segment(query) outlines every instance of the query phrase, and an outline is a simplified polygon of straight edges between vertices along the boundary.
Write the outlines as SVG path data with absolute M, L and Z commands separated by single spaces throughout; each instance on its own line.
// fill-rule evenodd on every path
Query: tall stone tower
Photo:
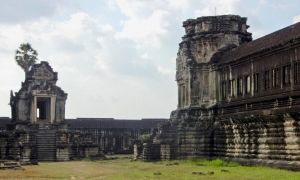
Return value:
M 190 19 L 182 23 L 186 33 L 183 37 L 182 41 L 179 45 L 179 49 L 176 61 L 176 79 L 178 87 L 178 102 L 177 109 L 171 113 L 170 120 L 161 124 L 159 127 L 158 133 L 153 140 L 154 144 L 148 145 L 146 144 L 144 149 L 145 159 L 172 159 L 188 157 L 197 157 L 210 155 L 213 147 L 213 139 L 214 115 L 217 114 L 217 109 L 219 98 L 219 80 L 220 76 L 216 70 L 217 62 L 223 53 L 243 44 L 252 41 L 251 33 L 247 32 L 248 25 L 246 23 L 247 19 L 236 15 L 225 15 L 221 16 L 216 16 L 200 17 L 196 19 Z
M 218 57 L 218 53 L 233 47 L 241 45 L 252 40 L 251 33 L 247 32 L 248 25 L 246 25 L 247 18 L 243 18 L 235 15 L 226 15 L 222 16 L 216 16 L 200 17 L 196 19 L 190 19 L 182 23 L 186 33 L 183 37 L 180 45 L 176 62 L 176 79 L 178 87 L 178 110 L 191 107 L 205 108 L 207 110 L 215 105 L 218 97 L 216 83 L 217 77 L 214 70 L 216 61 Z M 203 113 L 212 113 L 207 111 L 203 111 Z

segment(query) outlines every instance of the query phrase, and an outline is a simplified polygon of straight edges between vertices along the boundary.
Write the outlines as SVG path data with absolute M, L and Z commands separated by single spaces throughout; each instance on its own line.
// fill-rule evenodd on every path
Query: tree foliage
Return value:
M 36 50 L 33 49 L 29 43 L 24 43 L 20 45 L 19 49 L 16 50 L 15 55 L 15 60 L 18 65 L 23 69 L 25 73 L 29 71 L 30 67 L 35 64 L 36 61 L 38 60 L 37 57 L 38 54 Z
M 139 136 L 139 139 L 141 140 L 145 140 L 151 135 L 147 134 L 143 134 Z

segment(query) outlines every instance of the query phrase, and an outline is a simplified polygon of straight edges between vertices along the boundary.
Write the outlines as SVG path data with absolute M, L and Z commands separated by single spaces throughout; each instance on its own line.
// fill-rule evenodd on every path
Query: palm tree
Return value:
M 30 67 L 35 64 L 36 60 L 38 60 L 37 57 L 38 54 L 36 50 L 33 49 L 29 43 L 24 43 L 20 45 L 19 49 L 16 50 L 15 55 L 15 60 L 18 65 L 23 69 L 25 73 L 29 71 Z

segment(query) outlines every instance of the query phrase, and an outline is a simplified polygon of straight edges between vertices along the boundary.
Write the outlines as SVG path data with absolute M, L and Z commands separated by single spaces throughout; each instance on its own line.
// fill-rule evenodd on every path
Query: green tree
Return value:
M 35 64 L 36 61 L 38 60 L 37 57 L 38 54 L 36 50 L 33 49 L 29 43 L 24 43 L 20 45 L 19 49 L 16 50 L 15 55 L 15 60 L 18 65 L 23 69 L 25 73 L 29 71 L 30 67 Z
M 150 135 L 151 134 L 143 134 L 139 136 L 139 139 L 143 141 L 147 139 Z

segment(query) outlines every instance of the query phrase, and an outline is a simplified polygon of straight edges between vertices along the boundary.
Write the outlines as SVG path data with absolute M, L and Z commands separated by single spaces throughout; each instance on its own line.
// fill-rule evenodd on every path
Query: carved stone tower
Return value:
M 26 73 L 26 78 L 24 84 L 22 81 L 22 86 L 20 90 L 14 96 L 11 91 L 11 97 L 10 104 L 12 108 L 12 122 L 16 124 L 16 129 L 21 128 L 20 124 L 25 124 L 30 123 L 42 125 L 49 124 L 53 124 L 63 122 L 65 118 L 65 106 L 67 95 L 60 87 L 56 86 L 57 78 L 57 72 L 54 72 L 51 67 L 47 62 L 42 61 L 41 64 L 34 64 L 30 71 Z
M 12 109 L 12 120 L 10 124 L 7 124 L 7 129 L 4 133 L 0 133 L 0 157 L 4 157 L 6 159 L 18 159 L 22 162 L 26 163 L 35 164 L 39 161 L 67 161 L 73 159 L 79 159 L 83 157 L 87 157 L 98 154 L 98 145 L 92 142 L 91 135 L 86 133 L 74 132 L 69 129 L 69 125 L 65 120 L 65 107 L 67 95 L 61 88 L 56 85 L 57 79 L 57 72 L 54 72 L 50 65 L 46 62 L 43 61 L 39 64 L 34 64 L 28 73 L 26 73 L 25 82 L 23 82 L 20 90 L 14 94 L 11 90 L 10 104 Z
M 7 128 L 10 133 L 13 132 L 14 136 L 8 137 L 12 139 L 11 141 L 5 140 L 10 143 L 5 153 L 7 157 L 18 157 L 23 161 L 29 161 L 34 164 L 38 161 L 62 161 L 69 160 L 68 124 L 65 122 L 65 106 L 67 95 L 60 87 L 56 86 L 57 78 L 57 72 L 54 72 L 48 62 L 43 61 L 39 64 L 34 64 L 30 70 L 26 75 L 25 82 L 22 82 L 22 87 L 14 96 L 11 90 L 10 104 L 12 109 L 12 121 Z
M 214 142 L 213 143 L 214 115 L 218 112 L 219 92 L 219 75 L 217 69 L 217 62 L 223 53 L 243 44 L 252 41 L 251 33 L 247 32 L 248 25 L 246 23 L 247 19 L 236 15 L 226 15 L 222 16 L 214 16 L 202 17 L 195 19 L 190 19 L 182 23 L 186 33 L 183 37 L 182 41 L 179 45 L 179 49 L 176 61 L 176 79 L 178 87 L 178 102 L 177 109 L 171 113 L 170 120 L 163 123 L 159 126 L 159 130 L 157 135 L 153 140 L 154 144 L 149 145 L 145 145 L 144 154 L 151 154 L 152 157 L 144 156 L 145 159 L 172 159 L 190 157 L 209 156 L 212 151 Z M 156 154 L 150 152 L 160 152 Z
M 223 16 L 216 16 L 200 17 L 196 19 L 190 19 L 183 22 L 183 26 L 185 29 L 186 34 L 184 35 L 180 44 L 178 55 L 176 61 L 176 79 L 178 86 L 178 108 L 197 107 L 203 107 L 208 108 L 214 106 L 218 97 L 216 83 L 217 77 L 214 70 L 215 64 L 213 56 L 216 56 L 218 51 L 241 45 L 252 40 L 251 33 L 247 32 L 248 25 L 246 25 L 247 18 L 243 18 L 235 15 L 225 15 Z

